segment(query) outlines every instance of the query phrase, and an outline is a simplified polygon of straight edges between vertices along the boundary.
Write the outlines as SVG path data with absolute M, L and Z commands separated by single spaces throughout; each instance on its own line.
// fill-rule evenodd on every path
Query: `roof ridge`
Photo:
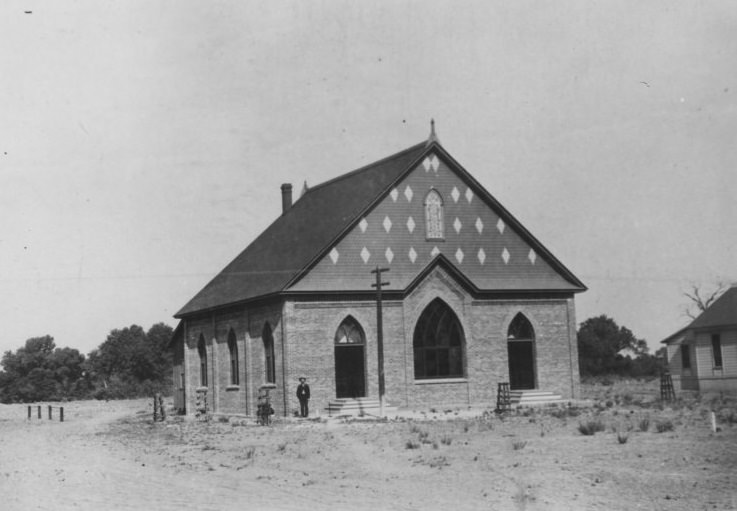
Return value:
M 374 167 L 418 149 L 426 145 L 425 141 L 413 145 L 398 152 L 365 165 L 356 169 L 340 175 L 318 184 L 310 187 L 305 193 L 305 195 L 319 189 L 339 181 L 353 176 L 359 173 L 369 170 Z

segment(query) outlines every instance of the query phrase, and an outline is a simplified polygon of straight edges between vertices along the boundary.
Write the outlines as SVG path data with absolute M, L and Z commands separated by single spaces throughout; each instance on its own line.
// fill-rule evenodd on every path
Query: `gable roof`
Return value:
M 737 325 L 737 287 L 733 286 L 726 291 L 691 323 L 688 328 L 693 329 L 717 327 L 722 326 Z
M 564 290 L 576 292 L 583 291 L 587 288 L 440 146 L 439 142 L 432 138 L 388 157 L 311 188 L 259 236 L 174 316 L 178 318 L 228 305 L 278 294 L 286 290 L 301 278 L 325 255 L 331 247 L 354 227 L 362 216 L 388 194 L 392 187 L 418 165 L 422 158 L 433 151 L 449 162 L 462 178 L 471 184 L 487 204 L 502 215 L 507 223 L 534 247 L 569 284 Z
M 275 221 L 177 313 L 176 318 L 197 312 L 280 292 L 339 234 L 387 188 L 425 152 L 426 143 L 422 142 L 398 153 L 309 189 L 283 214 Z
M 737 326 L 737 284 L 728 289 L 704 311 L 688 325 L 660 342 L 666 344 L 671 344 L 675 341 L 679 340 L 679 336 L 688 330 L 703 329 L 708 329 L 720 327 L 724 327 Z

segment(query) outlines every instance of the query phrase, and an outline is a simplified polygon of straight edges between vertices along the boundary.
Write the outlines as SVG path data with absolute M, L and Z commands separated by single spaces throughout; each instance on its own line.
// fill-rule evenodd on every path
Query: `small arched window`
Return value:
M 232 328 L 229 333 L 228 340 L 228 344 L 230 363 L 230 381 L 231 385 L 239 385 L 239 374 L 238 351 L 236 336 Z
M 439 299 L 435 299 L 425 309 L 418 320 L 414 333 L 413 342 L 415 379 L 448 378 L 464 377 L 463 354 L 464 334 L 458 318 L 446 303 Z
M 343 345 L 347 344 L 356 345 L 364 344 L 364 335 L 362 330 L 357 321 L 353 317 L 349 316 L 341 323 L 335 335 L 335 345 Z
M 518 313 L 511 322 L 508 331 L 508 340 L 511 341 L 530 340 L 534 340 L 534 331 L 532 326 L 528 319 L 521 313 Z
M 426 196 L 424 203 L 425 209 L 426 231 L 426 239 L 444 239 L 443 210 L 443 201 L 441 196 L 435 189 L 431 189 L 429 193 Z
M 202 333 L 199 338 L 198 345 L 198 351 L 200 363 L 200 386 L 204 387 L 208 387 L 208 374 L 207 351 L 206 347 L 205 340 Z
M 268 322 L 264 326 L 262 335 L 265 357 L 265 379 L 266 383 L 276 383 L 275 366 L 275 357 L 272 330 Z

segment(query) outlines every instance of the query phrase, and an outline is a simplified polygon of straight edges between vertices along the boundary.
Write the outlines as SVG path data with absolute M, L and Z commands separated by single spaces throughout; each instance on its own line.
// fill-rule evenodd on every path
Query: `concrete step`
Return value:
M 356 416 L 365 414 L 370 415 L 378 415 L 380 410 L 380 403 L 378 399 L 374 398 L 358 398 L 354 399 L 346 398 L 340 398 L 330 401 L 326 410 L 329 416 L 349 415 Z M 398 407 L 389 405 L 385 403 L 384 410 L 385 414 L 396 413 Z
M 513 405 L 536 405 L 563 402 L 562 396 L 549 391 L 534 390 L 518 390 L 514 391 L 510 391 L 510 403 Z

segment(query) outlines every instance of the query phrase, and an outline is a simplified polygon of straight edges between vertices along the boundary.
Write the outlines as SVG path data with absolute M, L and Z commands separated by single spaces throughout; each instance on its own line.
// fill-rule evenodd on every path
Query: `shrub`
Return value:
M 452 438 L 450 436 L 446 435 L 445 434 L 442 438 L 441 436 L 441 443 L 444 445 L 450 446 L 452 442 Z
M 619 444 L 623 444 L 627 443 L 628 439 L 628 435 L 623 433 L 618 433 L 617 435 L 617 439 Z
M 405 444 L 405 448 L 408 449 L 418 449 L 420 446 L 420 444 L 415 442 L 411 440 L 408 440 Z
M 643 432 L 647 432 L 649 430 L 650 422 L 649 418 L 647 417 L 643 417 L 638 423 L 638 425 L 639 431 Z
M 665 420 L 661 421 L 657 421 L 656 424 L 656 429 L 658 433 L 661 433 L 674 430 L 674 425 L 672 421 L 670 420 Z
M 512 445 L 514 450 L 520 450 L 524 448 L 527 444 L 527 441 L 514 441 Z
M 581 434 L 588 436 L 594 435 L 597 432 L 601 431 L 605 431 L 605 426 L 601 420 L 593 420 L 585 423 L 579 423 L 578 429 Z

